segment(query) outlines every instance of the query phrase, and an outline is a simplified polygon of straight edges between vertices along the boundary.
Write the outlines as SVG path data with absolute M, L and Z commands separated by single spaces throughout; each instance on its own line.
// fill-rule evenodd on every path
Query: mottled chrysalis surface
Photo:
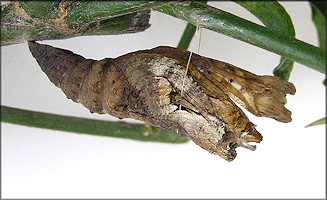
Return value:
M 69 99 L 82 104 L 93 113 L 107 113 L 119 118 L 131 118 L 144 121 L 150 124 L 167 130 L 176 131 L 182 135 L 191 139 L 197 144 L 211 153 L 216 154 L 231 162 L 236 156 L 236 147 L 244 147 L 255 151 L 255 147 L 248 142 L 261 142 L 262 136 L 244 113 L 231 99 L 238 103 L 256 116 L 270 117 L 282 122 L 291 122 L 291 112 L 284 107 L 283 97 L 288 93 L 295 94 L 295 87 L 290 83 L 273 76 L 259 76 L 227 63 L 193 54 L 186 77 L 185 72 L 189 55 L 188 51 L 171 47 L 162 46 L 151 49 L 134 52 L 115 58 L 107 58 L 97 61 L 84 58 L 69 51 L 29 41 L 30 50 L 42 69 L 53 83 L 63 91 Z M 180 94 L 183 87 L 183 95 Z

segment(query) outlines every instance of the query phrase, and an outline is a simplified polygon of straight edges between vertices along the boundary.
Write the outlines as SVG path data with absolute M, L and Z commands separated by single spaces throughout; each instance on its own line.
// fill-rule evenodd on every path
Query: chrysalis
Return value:
M 119 118 L 131 118 L 144 121 L 150 124 L 168 130 L 177 131 L 182 135 L 191 139 L 197 144 L 211 153 L 216 154 L 231 162 L 236 156 L 236 147 L 244 147 L 255 151 L 255 145 L 250 145 L 249 142 L 261 142 L 262 136 L 244 113 L 231 99 L 237 102 L 252 113 L 258 116 L 270 117 L 282 122 L 291 122 L 291 112 L 284 107 L 283 98 L 287 93 L 294 94 L 295 88 L 292 83 L 287 82 L 273 76 L 258 76 L 227 63 L 193 54 L 186 78 L 184 78 L 189 52 L 185 50 L 165 46 L 161 46 L 148 50 L 134 52 L 115 58 L 107 58 L 97 61 L 84 58 L 69 51 L 29 41 L 30 50 L 42 69 L 53 83 L 63 91 L 69 99 L 82 104 L 93 113 L 107 113 Z M 181 98 L 181 91 L 183 83 L 183 95 Z

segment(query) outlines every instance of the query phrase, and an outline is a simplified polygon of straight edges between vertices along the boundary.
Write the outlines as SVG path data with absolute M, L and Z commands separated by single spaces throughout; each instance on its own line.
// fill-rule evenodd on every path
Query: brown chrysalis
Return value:
M 292 83 L 287 82 L 273 76 L 259 76 L 227 63 L 193 54 L 186 77 L 184 77 L 189 55 L 188 51 L 171 47 L 162 46 L 151 49 L 134 52 L 115 58 L 107 58 L 97 61 L 84 58 L 69 51 L 29 41 L 30 50 L 42 69 L 56 86 L 62 89 L 68 98 L 83 105 L 93 113 L 107 113 L 119 118 L 131 118 L 144 121 L 148 123 L 168 130 L 177 131 L 182 135 L 191 139 L 197 144 L 211 153 L 217 154 L 228 161 L 232 161 L 236 156 L 236 147 L 244 147 L 255 151 L 255 147 L 248 142 L 261 142 L 262 136 L 244 113 L 231 99 L 237 102 L 256 116 L 270 117 L 282 122 L 291 122 L 291 112 L 284 107 L 283 97 L 288 93 L 295 94 L 295 88 Z M 183 86 L 183 96 L 180 95 Z

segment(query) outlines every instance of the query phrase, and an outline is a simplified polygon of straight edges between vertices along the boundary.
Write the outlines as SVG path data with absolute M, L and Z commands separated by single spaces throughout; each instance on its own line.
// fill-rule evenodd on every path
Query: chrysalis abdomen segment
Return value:
M 104 113 L 102 107 L 101 92 L 103 72 L 104 68 L 109 66 L 110 59 L 105 59 L 98 61 L 83 58 L 82 56 L 77 55 L 70 51 L 52 47 L 48 45 L 41 45 L 34 42 L 29 42 L 29 46 L 30 50 L 42 69 L 53 83 L 58 87 L 61 88 L 68 98 L 74 100 L 72 101 L 81 103 L 93 113 Z
M 101 114 L 104 113 L 101 101 L 101 92 L 103 76 L 103 70 L 109 66 L 109 60 L 111 59 L 104 59 L 97 62 L 94 62 L 90 69 L 88 73 L 85 77 L 82 83 L 80 92 L 79 93 L 78 98 L 80 102 L 81 103 L 93 113 L 97 113 Z
M 60 82 L 60 87 L 69 99 L 71 99 L 75 102 L 79 102 L 79 91 L 80 93 L 82 83 L 85 77 L 89 72 L 91 67 L 95 61 L 88 59 L 83 60 L 85 61 L 79 60 L 77 61 L 74 66 L 69 69 L 64 76 L 61 83 Z
M 107 113 L 119 118 L 124 118 L 128 117 L 128 114 L 126 110 L 126 105 L 128 105 L 128 99 L 127 99 L 129 91 L 128 90 L 125 86 L 121 80 L 121 77 L 117 69 L 112 62 L 107 66 L 109 67 L 104 68 L 102 80 L 101 97 L 102 106 L 104 111 Z
M 45 45 L 41 45 L 37 43 L 33 42 L 29 42 L 29 47 L 32 54 L 35 58 L 39 64 L 43 72 L 45 72 L 48 77 L 49 77 L 50 81 L 54 83 L 57 87 L 60 87 L 60 84 L 63 78 L 67 71 L 80 61 L 82 61 L 86 59 L 81 56 L 77 55 L 70 51 L 56 48 L 51 47 L 53 46 Z

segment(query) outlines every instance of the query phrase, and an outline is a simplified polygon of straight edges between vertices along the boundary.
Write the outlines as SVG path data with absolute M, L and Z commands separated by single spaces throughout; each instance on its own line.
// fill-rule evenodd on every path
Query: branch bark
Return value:
M 83 35 L 109 35 L 129 33 L 139 32 L 144 30 L 150 26 L 148 22 L 151 8 L 167 4 L 167 2 L 145 1 L 136 1 L 131 2 L 119 1 L 115 2 L 111 1 L 87 1 L 83 2 L 61 1 L 16 1 L 1 6 L 1 45 L 7 45 L 34 40 L 57 39 L 61 39 Z

